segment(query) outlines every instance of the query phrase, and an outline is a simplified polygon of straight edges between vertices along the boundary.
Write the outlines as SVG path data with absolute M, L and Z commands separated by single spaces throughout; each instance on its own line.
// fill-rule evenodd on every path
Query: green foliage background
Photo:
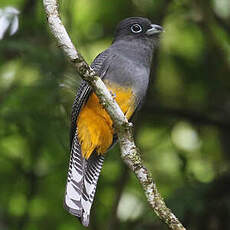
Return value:
M 230 130 L 230 20 L 230 2 L 226 0 L 154 0 L 118 0 L 114 1 L 102 0 L 61 0 L 60 7 L 62 18 L 71 37 L 86 60 L 90 63 L 96 55 L 110 45 L 115 27 L 120 20 L 130 16 L 142 16 L 150 18 L 152 22 L 162 25 L 165 29 L 159 49 L 155 54 L 152 67 L 151 81 L 145 104 L 137 119 L 135 132 L 138 145 L 142 151 L 145 164 L 151 171 L 166 202 L 188 229 L 230 229 Z M 20 10 L 20 29 L 13 37 L 7 36 L 0 42 L 0 225 L 1 230 L 21 229 L 26 230 L 50 229 L 65 230 L 83 229 L 79 222 L 62 208 L 69 157 L 68 144 L 71 105 L 80 79 L 57 46 L 47 27 L 42 1 L 30 0 L 1 0 L 0 8 L 12 5 Z M 145 199 L 143 192 L 136 179 L 124 165 L 119 156 L 119 148 L 115 148 L 108 153 L 99 182 L 92 213 L 90 229 L 167 229 L 151 211 Z

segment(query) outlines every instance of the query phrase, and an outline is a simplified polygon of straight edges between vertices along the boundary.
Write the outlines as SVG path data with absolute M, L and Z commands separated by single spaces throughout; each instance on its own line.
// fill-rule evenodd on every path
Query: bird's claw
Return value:
M 110 90 L 111 91 L 109 91 L 111 95 L 113 98 L 114 99 L 116 99 L 116 93 L 112 93 L 114 92 Z

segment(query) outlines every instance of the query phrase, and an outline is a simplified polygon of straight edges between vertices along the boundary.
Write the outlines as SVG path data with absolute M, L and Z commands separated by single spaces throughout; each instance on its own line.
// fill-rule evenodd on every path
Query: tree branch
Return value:
M 145 167 L 143 166 L 139 151 L 134 142 L 132 132 L 132 124 L 128 122 L 128 121 L 100 78 L 96 74 L 88 65 L 77 51 L 71 41 L 60 19 L 58 12 L 57 0 L 43 0 L 49 26 L 52 33 L 58 42 L 59 47 L 63 50 L 66 55 L 73 64 L 76 70 L 79 74 L 92 88 L 99 100 L 110 116 L 113 121 L 114 127 L 119 140 L 121 151 L 121 156 L 124 161 L 135 174 L 136 175 L 144 190 L 148 201 L 155 213 L 167 224 L 170 229 L 177 230 L 186 230 L 183 226 L 171 211 L 171 210 L 167 208 L 153 181 L 151 175 Z
M 144 114 L 148 114 L 149 120 L 152 120 L 156 115 L 159 116 L 159 115 L 163 117 L 172 119 L 179 118 L 185 119 L 198 125 L 210 125 L 225 130 L 229 130 L 230 128 L 230 123 L 227 119 L 225 120 L 222 118 L 224 117 L 228 118 L 228 114 L 223 111 L 222 111 L 218 114 L 213 112 L 213 113 L 209 111 L 209 113 L 205 112 L 201 113 L 194 110 L 189 110 L 162 105 L 158 105 L 157 103 L 152 103 L 150 104 L 146 104 L 142 110 L 143 115 Z

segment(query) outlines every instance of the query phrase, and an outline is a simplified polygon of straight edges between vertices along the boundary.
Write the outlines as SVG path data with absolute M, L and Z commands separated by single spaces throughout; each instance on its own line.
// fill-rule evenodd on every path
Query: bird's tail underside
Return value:
M 68 174 L 64 204 L 65 209 L 73 215 L 78 217 L 81 221 L 84 226 L 88 226 L 89 222 L 90 215 L 90 211 L 93 201 L 96 189 L 96 187 L 99 176 L 104 160 L 104 156 L 93 153 L 88 160 L 82 157 L 81 148 L 77 136 L 77 131 L 73 141 L 71 152 L 69 167 Z

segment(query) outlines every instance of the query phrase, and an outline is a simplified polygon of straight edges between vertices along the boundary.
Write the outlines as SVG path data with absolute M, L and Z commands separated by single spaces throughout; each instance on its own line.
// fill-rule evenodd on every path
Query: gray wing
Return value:
M 94 197 L 97 183 L 104 159 L 103 155 L 98 155 L 94 152 L 87 161 L 83 156 L 82 158 L 81 147 L 78 140 L 78 131 L 76 126 L 77 118 L 79 114 L 82 107 L 87 100 L 91 92 L 91 89 L 85 81 L 82 81 L 80 86 L 72 108 L 72 115 L 70 135 L 70 143 L 71 153 L 68 174 L 65 197 L 64 203 L 64 207 L 72 214 L 78 217 L 81 221 L 84 226 L 88 226 L 89 222 L 90 212 Z M 104 52 L 98 55 L 95 59 L 91 66 L 98 75 L 103 78 L 106 72 L 112 57 L 110 54 L 110 50 L 109 49 Z
M 87 83 L 86 81 L 82 80 L 77 92 L 72 108 L 71 122 L 70 137 L 70 149 L 72 146 L 73 138 L 74 138 L 76 130 L 76 124 L 77 118 L 83 105 L 88 98 L 91 92 L 91 88 L 90 87 Z M 107 71 L 111 61 L 112 61 L 113 57 L 110 53 L 110 49 L 107 49 L 107 50 L 101 53 L 96 57 L 91 65 L 91 67 L 102 79 L 105 75 Z
M 88 85 L 84 80 L 82 80 L 77 92 L 77 94 L 74 101 L 72 108 L 71 122 L 70 135 L 70 151 L 72 147 L 72 143 L 75 135 L 76 129 L 76 124 L 77 118 L 79 114 L 82 107 L 82 106 L 87 99 L 91 91 L 91 89 Z

